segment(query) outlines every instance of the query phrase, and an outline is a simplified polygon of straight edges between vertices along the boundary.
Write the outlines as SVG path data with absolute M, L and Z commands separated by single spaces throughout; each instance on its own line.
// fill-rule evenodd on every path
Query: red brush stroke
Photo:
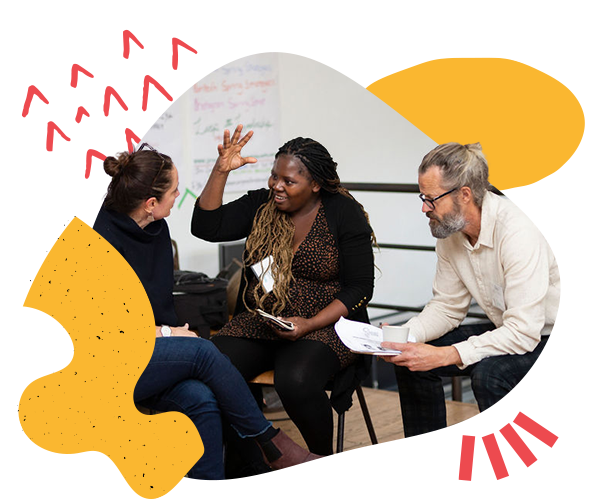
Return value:
M 174 37 L 172 40 L 173 53 L 172 58 L 172 65 L 174 70 L 177 70 L 178 66 L 178 46 L 181 46 L 197 55 L 197 51 L 193 48 L 180 40 Z
M 475 440 L 475 436 L 469 436 L 463 435 L 462 443 L 460 464 L 459 475 L 459 480 L 471 481 L 472 475 L 472 471 L 474 452 Z
M 536 422 L 522 413 L 520 412 L 515 419 L 514 422 L 515 423 L 538 439 L 548 446 L 552 448 L 558 438 L 558 437 Z
M 174 100 L 168 93 L 155 79 L 148 75 L 146 75 L 144 79 L 143 99 L 142 108 L 145 112 L 147 108 L 148 95 L 149 91 L 149 84 L 151 83 L 170 101 Z
M 74 89 L 75 88 L 77 87 L 78 75 L 80 72 L 87 76 L 94 79 L 94 75 L 89 72 L 79 65 L 77 64 L 73 64 L 71 74 L 71 85 Z
M 94 74 L 86 69 L 80 64 L 78 64 L 77 67 L 77 71 L 78 73 L 82 73 L 89 78 L 94 78 Z
M 92 157 L 94 157 L 98 158 L 103 161 L 106 159 L 106 155 L 104 155 L 96 150 L 90 149 L 87 151 L 86 158 L 86 162 L 85 179 L 89 178 L 90 173 L 91 169 L 91 165 Z
M 107 117 L 109 113 L 110 103 L 110 99 L 111 95 L 116 98 L 116 99 L 124 110 L 127 111 L 128 107 L 116 91 L 111 86 L 107 86 L 105 91 L 104 104 L 104 113 Z
M 500 430 L 501 433 L 524 463 L 528 467 L 534 463 L 537 459 L 521 438 L 510 424 L 508 424 Z
M 134 35 L 128 30 L 124 30 L 123 33 L 123 43 L 124 47 L 123 56 L 126 59 L 128 59 L 130 51 L 130 40 L 132 40 L 142 49 L 144 49 L 144 47 Z
M 491 463 L 495 473 L 497 480 L 501 479 L 509 475 L 504 462 L 494 434 L 490 434 L 482 438 Z
M 129 153 L 133 153 L 134 148 L 133 147 L 133 142 L 134 140 L 136 144 L 140 142 L 140 138 L 135 135 L 135 133 L 128 128 L 126 128 L 125 131 L 126 139 Z
M 76 29 L 23 29 L 21 33 L 21 138 L 30 137 L 32 124 L 45 120 L 52 125 L 36 138 L 36 148 L 27 147 L 27 141 L 21 141 L 21 179 L 77 179 L 77 124 L 73 122 L 73 109 L 77 109 L 77 95 L 75 88 L 79 74 L 73 71 L 73 65 L 77 60 L 77 52 L 122 52 L 125 47 L 135 52 L 191 52 L 195 51 L 210 52 L 223 52 L 223 30 L 180 30 L 174 29 L 140 30 L 134 29 L 122 30 L 100 29 L 96 30 Z M 42 162 L 39 156 L 39 151 L 55 151 L 58 149 L 66 154 L 51 155 Z M 40 75 L 58 75 L 58 78 L 44 78 L 44 85 L 40 85 Z
M 75 119 L 77 123 L 80 123 L 83 115 L 87 116 L 88 117 L 90 116 L 86 109 L 84 107 L 80 106 L 77 111 L 77 114 Z

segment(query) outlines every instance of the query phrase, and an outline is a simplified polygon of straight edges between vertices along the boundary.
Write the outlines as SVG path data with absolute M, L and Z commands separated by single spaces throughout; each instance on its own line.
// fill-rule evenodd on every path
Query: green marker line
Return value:
M 178 205 L 178 209 L 180 209 L 182 205 L 188 194 L 190 194 L 195 200 L 197 197 L 190 189 L 186 188 L 185 192 L 181 198 L 181 199 Z

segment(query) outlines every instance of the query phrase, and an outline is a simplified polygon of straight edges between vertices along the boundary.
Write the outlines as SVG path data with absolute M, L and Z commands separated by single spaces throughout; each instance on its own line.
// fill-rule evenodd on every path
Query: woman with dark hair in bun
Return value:
M 174 307 L 172 295 L 173 281 L 173 256 L 169 229 L 165 219 L 169 214 L 178 195 L 178 171 L 170 158 L 143 144 L 136 152 L 105 158 L 104 169 L 112 178 L 105 200 L 93 228 L 115 247 L 135 271 L 146 291 L 155 317 L 156 337 L 153 355 L 135 388 L 134 400 L 142 406 L 159 411 L 180 411 L 189 417 L 197 427 L 205 448 L 204 454 L 189 472 L 188 477 L 200 479 L 224 479 L 221 416 L 243 439 L 254 438 L 261 448 L 266 462 L 274 470 L 317 458 L 296 444 L 280 430 L 274 428 L 261 412 L 242 377 L 225 356 L 220 353 L 211 342 L 197 337 L 186 325 L 180 326 Z
M 210 241 L 231 241 L 247 237 L 244 258 L 244 273 L 234 317 L 212 340 L 248 380 L 267 370 L 274 370 L 274 384 L 285 409 L 300 431 L 311 452 L 321 455 L 333 454 L 333 425 L 332 404 L 325 390 L 325 385 L 344 369 L 355 367 L 359 357 L 344 346 L 334 330 L 334 324 L 343 316 L 357 321 L 368 322 L 366 307 L 373 291 L 374 269 L 372 245 L 375 239 L 365 211 L 340 183 L 336 163 L 324 146 L 312 139 L 299 137 L 284 144 L 276 154 L 267 189 L 254 190 L 226 205 L 221 204 L 228 173 L 255 159 L 241 157 L 239 144 L 245 144 L 253 132 L 249 133 L 238 143 L 242 128 L 239 124 L 231 139 L 229 132 L 225 131 L 223 144 L 218 146 L 219 158 L 195 206 L 191 232 L 198 237 Z M 274 284 L 271 290 L 251 269 L 251 265 L 269 261 Z M 256 313 L 259 309 L 293 323 L 293 329 L 285 331 Z

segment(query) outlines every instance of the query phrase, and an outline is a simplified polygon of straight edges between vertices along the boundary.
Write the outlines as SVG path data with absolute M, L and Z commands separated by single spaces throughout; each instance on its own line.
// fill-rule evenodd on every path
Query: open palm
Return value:
M 256 163 L 257 159 L 253 157 L 242 157 L 241 154 L 242 149 L 248 142 L 253 135 L 253 131 L 248 132 L 244 137 L 240 139 L 241 133 L 244 126 L 238 125 L 235 130 L 231 138 L 229 130 L 224 130 L 223 144 L 219 144 L 217 149 L 219 155 L 216 166 L 220 172 L 229 172 L 235 170 L 248 163 Z

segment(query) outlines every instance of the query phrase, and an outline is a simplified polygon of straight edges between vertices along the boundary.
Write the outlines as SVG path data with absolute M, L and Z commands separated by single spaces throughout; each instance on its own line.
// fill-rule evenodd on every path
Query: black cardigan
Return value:
M 328 225 L 337 245 L 340 258 L 340 274 L 341 290 L 336 296 L 349 310 L 348 319 L 369 323 L 366 307 L 372 296 L 374 284 L 374 261 L 371 243 L 371 229 L 358 203 L 341 194 L 330 194 L 322 191 L 322 200 Z M 247 237 L 251 231 L 254 218 L 258 208 L 268 200 L 269 192 L 266 188 L 250 192 L 240 198 L 211 211 L 201 210 L 196 201 L 191 226 L 191 233 L 201 239 L 213 242 L 234 241 Z M 334 380 L 330 402 L 338 414 L 348 410 L 352 405 L 352 396 L 356 388 L 369 374 L 372 357 L 361 355 L 358 362 L 349 366 L 337 374 Z M 243 310 L 242 296 L 244 287 L 240 287 L 236 308 L 236 314 Z M 252 272 L 247 268 L 246 273 Z
M 93 228 L 102 236 L 118 251 L 134 270 L 141 282 L 151 303 L 156 325 L 166 325 L 177 326 L 178 322 L 173 300 L 173 253 L 169 229 L 165 220 L 154 221 L 143 229 L 129 216 L 114 211 L 101 208 L 94 224 Z
M 349 309 L 348 319 L 369 323 L 366 307 L 372 296 L 374 284 L 374 262 L 371 241 L 371 229 L 358 203 L 340 193 L 332 195 L 326 192 L 321 195 L 327 223 L 337 245 L 340 258 L 340 273 L 341 291 L 335 296 Z M 211 211 L 204 210 L 195 205 L 191 227 L 192 234 L 201 239 L 212 242 L 233 241 L 247 237 L 251 232 L 253 220 L 260 206 L 268 200 L 269 190 L 262 189 L 249 192 L 240 198 Z M 243 287 L 240 287 L 236 309 L 236 314 L 243 310 L 242 297 Z M 252 272 L 247 268 L 246 273 Z

